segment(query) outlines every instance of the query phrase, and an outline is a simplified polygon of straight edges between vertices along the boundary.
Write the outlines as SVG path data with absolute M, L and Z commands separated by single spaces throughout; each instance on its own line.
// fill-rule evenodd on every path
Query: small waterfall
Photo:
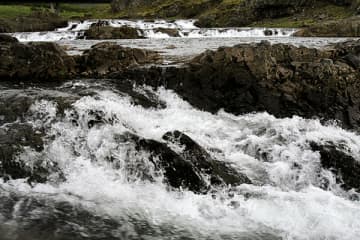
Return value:
M 139 21 L 117 20 L 86 20 L 88 21 L 79 22 L 75 21 L 69 22 L 68 26 L 64 28 L 60 28 L 54 31 L 46 32 L 13 33 L 12 35 L 20 40 L 25 42 L 30 41 L 50 41 L 71 40 L 75 40 L 83 36 L 84 31 L 90 28 L 91 25 L 100 21 L 102 24 L 114 27 L 128 26 L 142 30 L 145 38 L 169 38 L 173 37 L 164 32 L 158 29 L 171 29 L 176 30 L 179 38 L 228 38 L 261 37 L 290 37 L 297 29 L 266 28 L 208 28 L 201 29 L 194 26 L 195 20 L 179 20 L 172 22 L 168 22 L 164 20 L 156 20 L 152 22 L 148 22 L 140 20 Z

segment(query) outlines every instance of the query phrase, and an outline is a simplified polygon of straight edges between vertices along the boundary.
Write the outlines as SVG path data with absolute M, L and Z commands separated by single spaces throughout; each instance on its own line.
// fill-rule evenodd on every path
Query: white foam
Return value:
M 121 96 L 111 91 L 102 91 L 96 96 L 83 97 L 74 104 L 74 109 L 79 115 L 79 126 L 74 125 L 69 114 L 67 119 L 52 124 L 47 133 L 57 137 L 49 142 L 45 152 L 47 158 L 57 162 L 66 175 L 67 181 L 58 185 L 40 184 L 33 188 L 26 187 L 25 182 L 12 182 L 17 190 L 32 195 L 47 194 L 85 205 L 92 203 L 90 210 L 116 217 L 130 215 L 135 218 L 145 219 L 155 225 L 169 224 L 213 237 L 228 233 L 238 237 L 245 233 L 256 233 L 267 232 L 288 240 L 309 239 L 332 239 L 351 240 L 360 238 L 360 203 L 348 200 L 346 193 L 334 185 L 330 192 L 319 189 L 319 154 L 310 151 L 308 141 L 343 143 L 350 149 L 350 153 L 359 158 L 360 135 L 344 130 L 334 125 L 323 126 L 318 120 L 308 120 L 298 117 L 279 119 L 265 113 L 249 114 L 241 116 L 235 116 L 221 111 L 215 115 L 197 110 L 170 91 L 160 89 L 157 94 L 168 106 L 164 109 L 147 109 L 133 105 L 128 97 Z M 220 160 L 233 164 L 238 169 L 247 173 L 257 185 L 241 185 L 235 191 L 235 196 L 231 198 L 219 192 L 216 198 L 210 195 L 196 195 L 187 191 L 181 192 L 169 191 L 162 182 L 162 176 L 143 161 L 144 156 L 135 154 L 131 145 L 122 145 L 115 141 L 115 135 L 130 131 L 144 137 L 161 141 L 162 134 L 174 130 L 179 130 L 187 134 Z M 105 119 L 115 118 L 115 122 L 88 129 L 89 111 L 102 111 L 105 115 Z M 143 181 L 135 181 L 136 171 L 129 171 L 129 167 L 140 162 L 144 166 L 147 173 L 158 178 L 155 182 Z M 121 166 L 117 168 L 106 160 L 110 155 Z M 257 154 L 263 150 L 268 154 L 265 162 Z M 2 187 L 9 188 L 11 183 L 1 183 Z M 325 172 L 323 176 L 333 177 L 330 172 Z M 294 162 L 303 167 L 293 168 Z M 45 109 L 34 106 L 31 109 Z M 38 102 L 41 106 L 46 102 Z
M 142 20 L 133 21 L 127 20 L 113 20 L 105 19 L 102 20 L 70 21 L 67 27 L 61 28 L 54 31 L 46 32 L 13 33 L 12 36 L 16 37 L 20 41 L 50 41 L 71 40 L 75 40 L 82 36 L 85 30 L 89 29 L 91 25 L 100 22 L 105 23 L 113 27 L 119 27 L 126 26 L 136 28 L 142 30 L 145 38 L 171 38 L 168 34 L 156 30 L 159 28 L 177 29 L 180 37 L 185 38 L 223 38 L 246 37 L 266 37 L 266 32 L 271 33 L 271 37 L 287 37 L 292 35 L 297 29 L 265 28 L 208 28 L 200 29 L 194 25 L 195 20 L 178 20 L 171 22 L 163 20 L 146 21 Z

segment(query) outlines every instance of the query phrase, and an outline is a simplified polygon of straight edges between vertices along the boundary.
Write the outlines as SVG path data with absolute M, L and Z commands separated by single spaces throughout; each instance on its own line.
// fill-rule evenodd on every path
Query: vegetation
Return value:
M 130 1 L 132 5 L 115 13 L 111 9 L 110 4 L 60 4 L 60 17 L 64 19 L 115 18 L 137 18 L 152 19 L 161 18 L 165 19 L 192 18 L 200 19 L 201 26 L 208 27 L 237 26 L 255 26 L 278 27 L 301 27 L 313 25 L 320 20 L 322 21 L 343 19 L 353 15 L 353 10 L 345 6 L 337 6 L 325 1 L 319 1 L 320 3 L 314 7 L 308 7 L 290 16 L 282 17 L 269 17 L 264 19 L 260 18 L 253 18 L 253 13 L 250 9 L 246 9 L 243 4 L 245 0 L 161 0 L 149 1 L 139 0 L 136 2 L 144 2 L 144 4 L 132 4 L 136 1 Z M 26 4 L 24 5 L 0 5 L 0 19 L 9 19 L 30 16 L 35 12 L 45 12 L 50 10 L 50 4 Z

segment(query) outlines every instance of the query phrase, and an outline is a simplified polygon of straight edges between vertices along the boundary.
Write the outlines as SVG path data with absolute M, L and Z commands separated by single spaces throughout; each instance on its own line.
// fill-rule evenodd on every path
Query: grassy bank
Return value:
M 291 27 L 299 27 L 310 26 L 320 21 L 336 20 L 346 18 L 354 14 L 349 7 L 337 6 L 327 3 L 322 3 L 310 8 L 305 8 L 300 12 L 287 17 L 262 19 L 249 23 L 245 23 L 238 21 L 241 17 L 243 13 L 251 16 L 247 9 L 241 9 L 241 4 L 244 0 L 224 0 L 220 1 L 208 0 L 158 0 L 150 4 L 128 9 L 115 13 L 111 12 L 110 4 L 61 4 L 59 16 L 66 20 L 74 19 L 105 18 L 132 18 L 157 19 L 155 18 L 169 19 L 190 18 L 205 19 L 205 26 L 207 21 L 209 27 L 236 26 Z M 28 4 L 26 5 L 0 5 L 0 19 L 12 19 L 22 17 L 31 16 L 34 12 L 49 11 L 49 4 Z

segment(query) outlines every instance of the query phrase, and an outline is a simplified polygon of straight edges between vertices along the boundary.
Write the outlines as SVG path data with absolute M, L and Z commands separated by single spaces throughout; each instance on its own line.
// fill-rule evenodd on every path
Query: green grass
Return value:
M 60 16 L 61 16 L 68 19 L 77 18 L 114 18 L 118 15 L 116 14 L 112 14 L 111 12 L 110 5 L 108 4 L 61 4 L 60 7 L 61 11 L 60 12 Z
M 303 13 L 288 17 L 273 19 L 265 19 L 261 21 L 255 22 L 249 26 L 254 27 L 278 27 L 293 28 L 297 28 L 312 25 L 320 22 L 318 21 L 320 20 L 316 18 L 323 15 L 325 19 L 319 21 L 326 21 L 343 19 L 353 15 L 353 12 L 346 7 L 331 5 L 325 5 L 327 6 L 322 6 L 314 8 L 305 9 Z
M 6 19 L 19 17 L 20 16 L 26 16 L 30 14 L 32 10 L 31 11 L 31 6 L 21 5 L 0 5 L 0 18 L 6 18 Z
M 219 26 L 225 25 L 230 16 L 234 17 L 233 9 L 245 0 L 225 0 L 215 3 L 210 0 L 157 0 L 152 4 L 143 6 L 133 9 L 127 9 L 121 12 L 115 14 L 111 12 L 110 4 L 60 4 L 60 16 L 66 19 L 104 18 L 163 18 L 172 19 L 188 17 L 197 18 L 204 16 L 214 16 Z M 277 27 L 301 27 L 314 24 L 320 20 L 316 17 L 322 15 L 326 16 L 324 20 L 334 20 L 346 18 L 353 14 L 349 8 L 327 4 L 321 5 L 314 8 L 308 8 L 303 13 L 295 14 L 294 16 L 275 19 L 265 19 L 251 24 L 250 26 Z M 0 5 L 0 19 L 10 19 L 18 17 L 31 15 L 33 11 L 49 11 L 49 4 L 24 4 L 22 5 Z M 166 11 L 176 3 L 182 10 L 177 15 L 171 16 L 166 15 Z M 189 13 L 189 9 L 197 9 L 192 12 Z

